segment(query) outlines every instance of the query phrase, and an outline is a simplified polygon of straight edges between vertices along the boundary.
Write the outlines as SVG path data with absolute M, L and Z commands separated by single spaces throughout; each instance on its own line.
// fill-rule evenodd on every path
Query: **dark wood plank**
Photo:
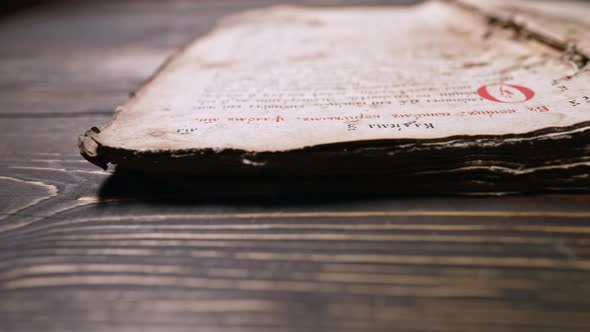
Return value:
M 271 197 L 247 200 L 181 196 L 177 191 L 143 178 L 118 178 L 87 163 L 77 153 L 76 136 L 90 126 L 109 121 L 111 109 L 175 47 L 209 28 L 217 16 L 266 2 L 157 2 L 97 3 L 85 3 L 43 11 L 25 12 L 0 24 L 0 36 L 12 46 L 0 50 L 1 85 L 9 89 L 0 93 L 0 256 L 0 331 L 151 331 L 370 331 L 587 331 L 590 327 L 590 200 L 589 195 L 547 195 L 488 198 L 444 197 L 352 197 L 333 199 Z M 35 68 L 19 77 L 16 68 Z M 96 70 L 80 69 L 97 62 Z
M 198 327 L 212 331 L 249 330 L 358 330 L 379 329 L 464 331 L 532 330 L 585 330 L 590 323 L 588 295 L 590 197 L 581 195 L 515 196 L 500 198 L 420 197 L 307 201 L 174 201 L 173 193 L 150 192 L 101 200 L 97 193 L 110 175 L 79 159 L 73 139 L 77 130 L 104 117 L 68 119 L 44 119 L 38 127 L 39 119 L 10 119 L 2 121 L 2 152 L 19 142 L 20 147 L 0 163 L 4 215 L 0 221 L 0 325 L 7 330 L 99 330 L 167 329 L 181 331 Z

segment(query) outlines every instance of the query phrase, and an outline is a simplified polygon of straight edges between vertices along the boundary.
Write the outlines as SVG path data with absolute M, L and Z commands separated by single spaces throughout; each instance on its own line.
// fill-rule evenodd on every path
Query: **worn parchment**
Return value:
M 225 19 L 215 31 L 190 45 L 170 60 L 155 77 L 138 90 L 129 102 L 118 109 L 115 120 L 104 128 L 91 130 L 81 139 L 81 148 L 86 157 L 100 164 L 110 161 L 99 154 L 111 151 L 141 153 L 212 151 L 279 152 L 336 143 L 409 139 L 417 140 L 498 135 L 521 135 L 553 127 L 567 127 L 572 132 L 583 130 L 590 119 L 590 72 L 587 65 L 589 29 L 587 23 L 571 15 L 566 31 L 549 10 L 534 13 L 511 2 L 491 2 L 484 6 L 471 2 L 429 2 L 414 7 L 392 8 L 346 8 L 336 9 L 281 7 L 252 11 Z

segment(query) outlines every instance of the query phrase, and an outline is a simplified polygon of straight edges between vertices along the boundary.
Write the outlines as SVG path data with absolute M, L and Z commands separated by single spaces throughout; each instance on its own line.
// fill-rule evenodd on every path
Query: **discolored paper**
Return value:
M 558 27 L 548 10 L 534 15 L 525 7 L 506 6 L 504 1 L 480 6 L 472 1 L 463 3 L 431 2 L 412 7 L 390 8 L 320 8 L 276 7 L 248 12 L 225 19 L 217 29 L 177 54 L 118 111 L 114 121 L 102 129 L 89 132 L 82 141 L 82 151 L 90 158 L 96 157 L 98 148 L 139 153 L 211 150 L 215 151 L 282 152 L 337 143 L 409 139 L 424 140 L 454 137 L 520 135 L 554 127 L 582 130 L 590 119 L 590 72 L 587 65 L 588 27 L 576 17 L 569 19 L 569 38 Z

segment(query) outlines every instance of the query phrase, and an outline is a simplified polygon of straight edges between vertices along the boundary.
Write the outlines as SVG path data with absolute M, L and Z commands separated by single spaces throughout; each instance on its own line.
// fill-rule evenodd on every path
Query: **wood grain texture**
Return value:
M 590 331 L 590 195 L 546 195 L 493 198 L 439 197 L 322 197 L 227 199 L 205 195 L 216 186 L 206 182 L 198 189 L 205 194 L 187 197 L 172 188 L 141 178 L 104 172 L 83 160 L 77 153 L 76 135 L 93 125 L 108 122 L 112 107 L 125 101 L 126 95 L 174 49 L 194 36 L 205 34 L 219 16 L 254 6 L 268 5 L 268 1 L 75 2 L 22 12 L 0 22 L 0 37 L 5 47 L 0 48 L 0 166 L 0 331 L 449 331 Z

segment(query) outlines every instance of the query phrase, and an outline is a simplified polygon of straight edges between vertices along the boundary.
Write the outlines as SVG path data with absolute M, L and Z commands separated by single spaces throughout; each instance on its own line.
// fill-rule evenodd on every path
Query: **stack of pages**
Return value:
M 102 128 L 92 128 L 80 137 L 81 155 L 105 169 L 107 164 L 181 182 L 205 177 L 240 178 L 256 176 L 267 179 L 288 178 L 292 183 L 326 181 L 339 184 L 332 190 L 370 190 L 368 183 L 380 183 L 380 190 L 405 192 L 504 193 L 540 191 L 581 191 L 590 189 L 590 35 L 589 4 L 570 2 L 454 1 L 425 3 L 410 7 L 325 8 L 275 7 L 247 12 L 222 20 L 214 31 L 178 52 L 116 112 L 115 120 Z

